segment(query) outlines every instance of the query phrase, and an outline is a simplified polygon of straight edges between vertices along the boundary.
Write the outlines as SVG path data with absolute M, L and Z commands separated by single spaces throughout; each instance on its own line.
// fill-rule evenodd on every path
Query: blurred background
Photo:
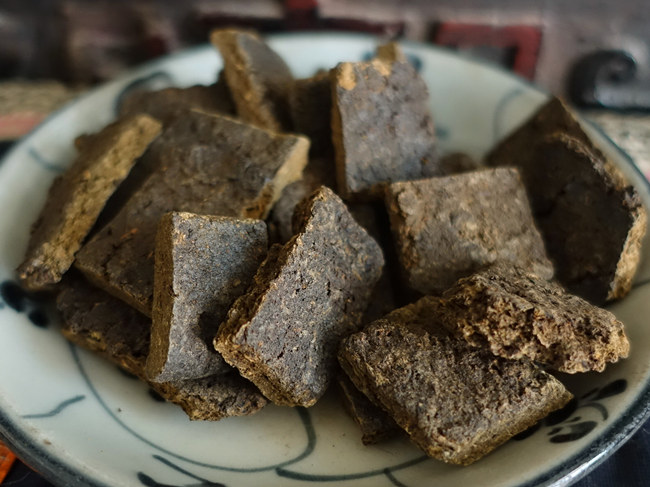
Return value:
M 617 144 L 630 153 L 644 173 L 650 177 L 650 154 L 646 141 L 650 140 L 650 11 L 645 0 L 432 0 L 249 0 L 160 0 L 0 0 L 0 154 L 57 108 L 86 89 L 147 60 L 197 44 L 207 43 L 209 31 L 215 27 L 234 26 L 252 28 L 264 33 L 300 31 L 339 31 L 372 33 L 386 39 L 404 39 L 440 45 L 479 58 L 512 71 L 555 94 L 562 95 L 600 125 Z M 650 484 L 650 436 L 645 427 L 609 461 L 577 485 L 582 487 L 637 486 Z M 0 443 L 0 482 L 1 486 L 27 487 L 51 485 L 20 462 L 6 460 Z M 2 467 L 8 468 L 3 482 Z
M 113 77 L 132 66 L 161 55 L 207 41 L 208 32 L 214 27 L 235 26 L 253 28 L 265 33 L 296 31 L 350 31 L 370 33 L 383 37 L 428 42 L 463 52 L 517 73 L 551 92 L 568 98 L 574 105 L 617 112 L 626 111 L 628 116 L 624 118 L 593 112 L 593 116 L 603 125 L 632 120 L 612 137 L 635 156 L 640 152 L 620 134 L 650 135 L 650 125 L 643 116 L 628 115 L 650 111 L 650 11 L 643 0 L 542 0 L 355 0 L 184 0 L 0 0 L 0 141 L 12 140 L 27 132 L 47 114 L 87 87 Z M 641 167 L 647 163 L 642 155 Z
M 595 0 L 463 0 L 391 0 L 259 0 L 243 1 L 188 0 L 184 1 L 118 0 L 1 0 L 0 5 L 0 75 L 4 78 L 55 79 L 74 84 L 88 84 L 111 78 L 129 66 L 190 45 L 206 42 L 208 32 L 215 27 L 231 25 L 250 27 L 265 32 L 308 30 L 362 31 L 387 37 L 429 42 L 468 52 L 510 69 L 558 94 L 568 94 L 574 91 L 578 101 L 607 103 L 615 107 L 626 106 L 650 107 L 648 76 L 649 11 L 644 0 L 599 1 Z M 571 79 L 574 69 L 589 67 L 590 76 Z M 597 93 L 592 101 L 582 92 L 590 82 Z M 625 93 L 615 91 L 625 82 Z

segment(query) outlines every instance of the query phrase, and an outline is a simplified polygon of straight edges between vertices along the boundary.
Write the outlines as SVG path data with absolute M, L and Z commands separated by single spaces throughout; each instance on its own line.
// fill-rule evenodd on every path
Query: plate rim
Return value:
M 523 487 L 565 487 L 582 478 L 599 466 L 624 444 L 650 417 L 650 380 L 647 381 L 622 415 L 582 449 L 550 470 L 540 474 L 518 486 Z M 4 412 L 0 409 L 0 437 L 19 458 L 54 484 L 63 486 L 114 487 L 63 461 L 50 453 L 47 447 L 23 432 Z M 4 166 L 3 162 L 8 159 L 48 124 L 86 99 L 114 84 L 121 84 L 136 78 L 141 73 L 152 71 L 175 60 L 188 57 L 211 48 L 210 43 L 204 43 L 171 53 L 132 67 L 116 77 L 100 84 L 71 100 L 45 118 L 28 133 L 13 143 L 0 160 L 0 172 Z M 424 42 L 398 39 L 399 44 L 408 48 L 430 50 L 502 74 L 549 98 L 551 94 L 530 81 L 502 67 L 481 59 L 473 58 L 448 48 Z M 368 41 L 378 43 L 382 41 L 382 36 L 357 32 L 323 31 L 271 33 L 262 37 L 270 41 L 297 38 L 332 38 Z M 650 182 L 633 160 L 600 126 L 578 112 L 578 118 L 597 131 L 616 151 L 639 178 L 645 191 L 650 195 Z

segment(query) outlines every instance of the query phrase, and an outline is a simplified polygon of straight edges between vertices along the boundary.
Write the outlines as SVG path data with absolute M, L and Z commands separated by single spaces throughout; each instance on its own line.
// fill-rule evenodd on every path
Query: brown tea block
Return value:
M 593 148 L 593 144 L 580 125 L 576 117 L 567 104 L 561 99 L 557 97 L 552 97 L 542 105 L 529 119 L 499 142 L 486 156 L 486 160 L 489 165 L 520 166 L 524 164 L 521 159 L 528 159 L 532 154 L 530 150 L 535 142 L 555 133 L 564 133 L 577 139 Z
M 285 186 L 298 179 L 307 161 L 309 142 L 305 137 L 278 134 L 224 117 L 193 111 L 186 116 L 175 121 L 165 131 L 164 137 L 150 149 L 159 159 L 152 173 L 106 226 L 86 243 L 77 256 L 76 266 L 94 283 L 146 314 L 151 315 L 153 290 L 155 233 L 159 220 L 167 212 L 178 211 L 243 218 L 264 218 Z
M 210 113 L 218 113 L 228 115 L 235 114 L 235 109 L 229 92 L 224 80 L 212 85 L 206 86 L 198 85 L 185 88 L 178 88 L 174 87 L 151 91 L 137 91 L 129 94 L 124 100 L 119 108 L 121 116 L 139 113 L 145 113 L 162 122 L 166 127 L 186 112 L 193 109 Z
M 280 405 L 311 406 L 320 398 L 337 372 L 336 352 L 340 338 L 359 329 L 362 317 L 384 264 L 381 248 L 353 218 L 340 198 L 327 188 L 322 186 L 296 209 L 296 220 L 303 222 L 295 236 L 284 246 L 273 246 L 246 294 L 236 300 L 215 339 L 215 346 L 228 363 L 238 368 L 241 374 L 256 384 L 267 398 Z
M 231 116 L 235 114 L 235 107 L 221 70 L 217 82 L 209 86 L 197 85 L 184 88 L 173 87 L 150 91 L 139 89 L 129 92 L 119 104 L 119 111 L 121 116 L 138 113 L 145 113 L 162 122 L 165 129 L 170 126 L 177 118 L 187 116 L 188 111 L 196 110 L 201 112 Z M 164 144 L 152 144 L 134 167 L 129 175 L 118 188 L 107 204 L 93 230 L 100 230 L 115 216 L 133 194 L 153 172 L 161 159 L 159 152 L 160 148 L 164 149 Z M 165 139 L 164 131 L 160 138 Z
M 403 431 L 387 413 L 368 399 L 363 393 L 359 391 L 345 374 L 338 374 L 337 379 L 343 405 L 353 419 L 359 426 L 362 435 L 361 440 L 364 445 L 370 445 L 379 443 L 392 438 L 398 435 Z
M 546 254 L 542 238 L 534 223 L 525 189 L 515 168 L 496 168 L 443 177 L 391 184 L 386 188 L 385 199 L 401 267 L 408 286 L 424 294 L 441 293 L 459 279 L 487 265 L 502 262 L 520 266 L 547 279 L 553 277 L 553 267 Z
M 570 291 L 596 304 L 623 297 L 629 292 L 640 258 L 642 241 L 647 227 L 647 213 L 637 192 L 626 180 L 620 171 L 589 139 L 567 106 L 554 97 L 518 129 L 492 150 L 487 159 L 490 166 L 518 166 L 530 198 L 532 210 L 544 239 L 548 253 L 557 270 L 557 279 Z
M 156 239 L 151 344 L 146 366 L 147 378 L 156 382 L 187 380 L 232 371 L 232 369 L 214 349 L 212 342 L 217 330 L 235 299 L 244 293 L 267 252 L 268 240 L 266 224 L 260 220 L 207 216 L 183 212 L 172 212 L 163 216 L 158 226 Z
M 317 157 L 332 157 L 333 151 L 330 118 L 332 103 L 332 93 L 329 72 L 323 71 L 309 78 L 295 80 L 292 85 L 289 97 L 289 102 L 293 131 L 304 134 L 311 139 L 311 153 Z
M 291 127 L 289 108 L 289 95 L 293 81 L 293 77 L 286 63 L 258 36 L 252 32 L 230 29 L 219 29 L 212 32 L 210 36 L 211 43 L 218 49 L 223 58 L 225 79 L 232 96 L 239 117 L 243 120 L 261 127 L 279 132 L 288 131 Z
M 96 353 L 146 382 L 166 400 L 180 405 L 191 420 L 218 420 L 226 417 L 253 414 L 266 405 L 267 401 L 254 386 L 235 372 L 192 380 L 161 383 L 147 382 L 144 371 L 146 358 L 149 351 L 149 337 L 151 322 L 148 318 L 119 300 L 79 279 L 66 281 L 57 299 L 57 306 L 63 317 L 62 333 L 71 342 Z
M 16 271 L 22 285 L 31 290 L 43 290 L 58 282 L 73 263 L 75 256 L 109 198 L 120 183 L 129 173 L 138 158 L 161 131 L 161 124 L 147 115 L 138 115 L 121 119 L 107 126 L 98 133 L 83 136 L 84 143 L 78 145 L 79 154 L 68 170 L 55 179 L 49 191 L 46 202 L 37 221 L 33 225 L 25 259 Z
M 382 407 L 427 455 L 451 464 L 467 465 L 477 460 L 515 435 L 531 426 L 551 412 L 563 406 L 573 397 L 558 380 L 529 361 L 515 361 L 493 356 L 488 350 L 473 348 L 463 340 L 448 334 L 438 322 L 437 307 L 429 308 L 430 299 L 401 308 L 343 340 L 338 357 L 344 370 L 359 389 L 376 404 Z
M 280 243 L 286 243 L 294 234 L 292 223 L 293 214 L 296 207 L 302 200 L 308 196 L 320 186 L 327 186 L 331 188 L 335 187 L 335 167 L 333 157 L 311 157 L 303 172 L 303 177 L 299 180 L 285 187 L 280 197 L 274 205 L 268 221 L 276 226 L 279 236 Z
M 149 348 L 151 320 L 131 307 L 88 283 L 80 276 L 65 278 L 61 285 L 61 290 L 57 296 L 57 307 L 62 317 L 62 334 L 70 341 L 97 354 L 121 367 L 124 371 L 144 379 L 144 367 Z
M 328 159 L 321 161 L 311 161 L 305 170 L 303 179 L 287 187 L 272 211 L 271 221 L 276 225 L 282 243 L 286 243 L 299 229 L 301 222 L 296 222 L 297 228 L 293 228 L 292 220 L 294 211 L 301 201 L 321 185 L 330 186 L 321 181 L 326 180 L 332 184 L 333 173 L 329 169 L 333 168 L 333 161 Z M 385 264 L 380 278 L 376 284 L 362 322 L 367 323 L 384 315 L 397 307 L 397 299 L 390 270 Z M 390 235 L 390 230 L 384 231 L 380 227 L 377 214 L 378 209 L 368 203 L 358 203 L 347 206 L 354 218 L 380 245 L 384 250 L 386 242 L 385 234 Z M 326 161 L 330 164 L 322 164 Z M 309 169 L 315 167 L 319 169 Z
M 580 297 L 569 294 L 559 285 L 546 281 L 512 266 L 499 265 L 488 269 L 461 280 L 445 293 L 445 325 L 474 346 L 488 348 L 495 354 L 503 357 L 515 359 L 526 357 L 562 372 L 571 373 L 604 370 L 607 363 L 615 362 L 629 354 L 629 343 L 622 323 L 610 312 L 592 305 Z
M 547 250 L 557 269 L 557 279 L 572 292 L 596 304 L 602 304 L 609 300 L 621 298 L 628 293 L 640 261 L 642 244 L 647 229 L 647 212 L 637 191 L 614 173 L 609 173 L 604 165 L 600 164 L 598 155 L 577 139 L 561 134 L 556 134 L 546 138 L 534 148 L 541 161 L 546 161 L 547 170 L 554 172 L 556 177 L 565 180 L 562 188 L 549 184 L 549 190 L 558 189 L 544 202 L 548 205 L 535 215 L 538 226 L 544 238 Z M 538 185 L 547 183 L 547 173 L 536 168 L 532 170 Z
M 376 59 L 369 62 L 357 63 L 341 63 L 331 71 L 332 95 L 332 137 L 336 155 L 338 191 L 345 198 L 363 198 L 376 197 L 382 183 L 410 180 L 441 174 L 437 160 L 434 127 L 429 108 L 429 98 L 426 85 L 409 62 L 386 62 Z

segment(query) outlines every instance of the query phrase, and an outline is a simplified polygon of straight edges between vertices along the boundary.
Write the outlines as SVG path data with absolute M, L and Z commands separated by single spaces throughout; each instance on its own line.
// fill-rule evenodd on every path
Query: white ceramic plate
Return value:
M 310 410 L 270 407 L 251 417 L 227 419 L 217 423 L 190 422 L 177 406 L 156 401 L 145 385 L 120 373 L 116 367 L 68 344 L 57 331 L 57 317 L 37 298 L 20 293 L 13 282 L 14 270 L 24 254 L 30 226 L 40 210 L 52 179 L 73 159 L 73 138 L 82 133 L 99 129 L 113 118 L 121 94 L 135 84 L 186 86 L 213 83 L 222 61 L 208 45 L 159 60 L 88 93 L 48 119 L 11 151 L 0 165 L 0 378 L 0 432 L 23 458 L 60 486 L 210 486 L 337 485 L 352 486 L 565 485 L 586 472 L 620 445 L 647 418 L 650 393 L 650 333 L 646 322 L 650 312 L 650 267 L 647 244 L 637 283 L 629 297 L 611 308 L 626 324 L 632 345 L 631 357 L 599 374 L 586 374 L 571 378 L 569 386 L 578 399 L 569 407 L 470 467 L 461 468 L 424 458 L 419 450 L 403 439 L 371 447 L 361 446 L 358 430 L 331 394 Z M 431 92 L 431 103 L 443 152 L 461 149 L 478 157 L 540 105 L 548 96 L 513 76 L 442 50 L 416 44 L 405 44 L 405 51 L 420 68 Z M 345 60 L 359 60 L 372 55 L 376 41 L 367 36 L 298 34 L 271 37 L 270 43 L 287 61 L 298 78 Z M 586 127 L 640 191 L 647 206 L 650 202 L 649 186 L 630 161 L 592 126 Z

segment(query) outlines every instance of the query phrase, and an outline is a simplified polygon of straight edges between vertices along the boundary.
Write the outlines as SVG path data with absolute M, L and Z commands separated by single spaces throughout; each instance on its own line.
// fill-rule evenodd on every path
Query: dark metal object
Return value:
M 636 59 L 628 52 L 621 50 L 601 50 L 586 55 L 579 59 L 572 67 L 567 80 L 569 97 L 576 105 L 584 107 L 600 107 L 617 110 L 633 110 L 650 111 L 650 80 L 638 79 L 638 64 Z

